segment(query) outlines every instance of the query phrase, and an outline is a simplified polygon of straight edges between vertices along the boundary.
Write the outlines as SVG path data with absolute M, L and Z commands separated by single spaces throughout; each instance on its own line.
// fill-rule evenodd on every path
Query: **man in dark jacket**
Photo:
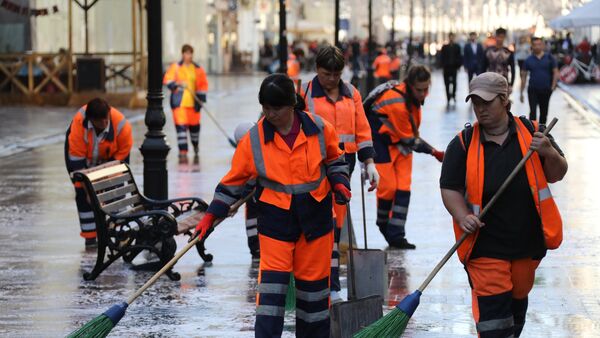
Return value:
M 477 41 L 477 33 L 472 31 L 469 35 L 469 42 L 465 44 L 463 51 L 463 63 L 464 67 L 468 74 L 468 79 L 469 84 L 474 75 L 479 75 L 482 71 L 483 64 L 484 52 L 482 44 Z
M 445 83 L 448 106 L 453 98 L 456 104 L 455 94 L 456 96 L 456 80 L 457 70 L 462 66 L 462 58 L 460 46 L 454 42 L 454 34 L 449 32 L 448 43 L 443 46 L 441 52 L 441 62 L 443 69 L 444 83 Z M 453 88 L 449 88 L 451 84 Z

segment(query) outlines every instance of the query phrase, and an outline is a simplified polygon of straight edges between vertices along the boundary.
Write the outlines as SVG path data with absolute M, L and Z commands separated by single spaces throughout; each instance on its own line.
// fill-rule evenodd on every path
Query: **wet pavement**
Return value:
M 123 261 L 116 262 L 94 281 L 83 281 L 81 275 L 92 267 L 96 252 L 85 252 L 79 233 L 73 190 L 64 168 L 62 143 L 53 143 L 0 159 L 0 335 L 15 337 L 47 337 L 62 336 L 103 312 L 113 304 L 124 300 L 150 277 L 152 272 L 132 271 Z M 597 193 L 600 189 L 598 149 L 600 145 L 600 130 L 568 105 L 560 91 L 551 99 L 551 115 L 560 119 L 553 134 L 566 154 L 570 167 L 565 180 L 551 187 L 563 216 L 565 231 L 563 247 L 549 253 L 538 269 L 523 337 L 600 337 L 600 228 L 594 223 L 600 216 Z M 113 330 L 113 337 L 252 337 L 257 267 L 252 261 L 247 248 L 242 212 L 222 224 L 207 242 L 208 249 L 215 257 L 213 264 L 205 267 L 195 251 L 184 256 L 174 269 L 182 274 L 182 281 L 174 282 L 165 277 L 132 304 L 121 322 Z M 440 164 L 431 156 L 416 154 L 414 164 L 412 197 L 407 226 L 407 238 L 418 246 L 414 251 L 388 251 L 390 278 L 390 304 L 417 288 L 454 241 L 450 219 L 442 204 L 438 186 Z M 457 259 L 453 257 L 426 290 L 406 332 L 406 337 L 466 337 L 475 335 L 470 308 L 470 292 L 465 273 Z M 176 148 L 169 155 L 169 197 L 192 195 L 210 201 L 214 187 L 228 168 L 233 150 L 208 118 L 204 115 L 201 136 L 201 156 L 199 164 L 177 164 Z M 231 134 L 238 122 L 255 120 L 260 109 L 257 100 L 257 89 L 262 77 L 212 77 L 208 108 Z M 422 137 L 435 146 L 443 148 L 465 123 L 474 119 L 470 106 L 460 99 L 456 107 L 446 108 L 442 76 L 436 72 L 430 97 L 425 104 L 421 131 Z M 387 245 L 375 226 L 375 194 L 367 193 L 367 208 L 369 247 L 385 249 Z M 142 144 L 145 127 L 142 120 L 134 123 L 135 148 L 132 153 L 131 164 L 138 183 L 142 184 L 142 158 L 137 148 Z M 359 180 L 356 174 L 353 181 L 354 198 L 352 208 L 358 243 L 362 242 Z M 61 107 L 47 125 L 57 133 L 62 133 L 71 116 Z M 0 129 L 0 145 L 6 146 L 15 137 L 27 140 L 31 135 L 7 135 L 15 128 Z M 513 95 L 513 111 L 518 115 L 527 114 L 528 108 Z M 166 132 L 171 145 L 176 146 L 176 136 L 168 113 Z M 293 313 L 287 315 L 284 337 L 293 337 Z M 459 77 L 459 99 L 466 95 L 466 74 Z M 177 240 L 180 249 L 187 239 L 180 236 Z M 30 108 L 10 108 L 18 112 L 29 112 Z

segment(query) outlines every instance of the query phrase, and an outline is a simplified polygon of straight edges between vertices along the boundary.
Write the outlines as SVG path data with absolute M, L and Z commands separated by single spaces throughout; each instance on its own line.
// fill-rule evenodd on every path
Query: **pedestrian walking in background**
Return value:
M 204 236 L 216 219 L 226 217 L 232 204 L 241 198 L 248 180 L 256 180 L 255 198 L 258 211 L 258 228 L 260 248 L 260 259 L 255 330 L 255 337 L 281 337 L 283 328 L 286 294 L 291 273 L 294 273 L 296 290 L 296 336 L 301 337 L 329 337 L 330 331 L 329 306 L 329 283 L 333 238 L 332 191 L 335 195 L 337 203 L 346 204 L 351 198 L 348 168 L 334 128 L 330 123 L 318 116 L 295 109 L 297 100 L 293 81 L 283 74 L 274 74 L 267 77 L 260 86 L 259 99 L 264 115 L 239 142 L 234 154 L 230 171 L 224 176 L 216 188 L 214 197 L 205 215 L 196 228 L 196 236 Z
M 456 77 L 458 69 L 462 66 L 462 60 L 461 49 L 459 45 L 455 43 L 454 39 L 455 37 L 454 33 L 449 33 L 448 38 L 448 43 L 444 44 L 441 50 L 441 62 L 443 70 L 444 81 L 446 92 L 447 104 L 450 105 L 450 100 L 453 99 L 456 104 Z
M 317 55 L 316 62 L 317 75 L 310 81 L 304 85 L 303 96 L 307 110 L 311 113 L 319 116 L 333 125 L 340 141 L 339 147 L 345 151 L 345 159 L 349 166 L 349 173 L 351 177 L 358 156 L 359 161 L 365 164 L 368 177 L 371 184 L 369 191 L 374 190 L 377 186 L 379 178 L 373 159 L 375 155 L 370 127 L 363 108 L 362 98 L 358 90 L 351 84 L 341 80 L 341 75 L 345 65 L 344 57 L 341 50 L 334 46 L 328 46 L 320 49 Z M 341 300 L 339 293 L 341 289 L 339 278 L 339 246 L 341 229 L 347 224 L 346 215 L 346 205 L 334 204 L 335 220 L 334 236 L 335 240 L 332 259 L 331 285 L 332 301 L 337 301 Z
M 494 72 L 500 74 L 506 78 L 509 85 L 509 95 L 512 91 L 512 87 L 514 83 L 516 70 L 515 68 L 514 53 L 504 46 L 507 31 L 503 28 L 498 28 L 495 33 L 495 45 L 488 47 L 485 52 L 483 71 L 486 72 Z
M 391 60 L 387 54 L 387 50 L 384 48 L 382 48 L 379 54 L 375 59 L 373 63 L 374 75 L 376 79 L 378 84 L 381 84 L 390 80 L 391 78 L 390 68 Z
M 515 58 L 519 67 L 519 71 L 522 72 L 524 69 L 524 63 L 527 58 L 531 55 L 531 45 L 528 40 L 527 36 L 524 35 L 519 38 L 519 42 L 516 46 L 515 54 Z
M 477 33 L 471 32 L 469 35 L 469 41 L 464 45 L 463 54 L 463 63 L 464 67 L 468 74 L 468 82 L 470 82 L 474 75 L 478 75 L 484 70 L 482 70 L 484 63 L 484 50 L 482 44 L 478 42 L 477 37 Z
M 194 154 L 197 158 L 199 150 L 199 140 L 201 117 L 201 105 L 194 98 L 194 94 L 202 104 L 206 103 L 206 96 L 208 89 L 208 83 L 204 69 L 193 61 L 193 49 L 191 45 L 186 44 L 182 46 L 182 59 L 178 62 L 171 64 L 164 76 L 163 83 L 168 87 L 171 92 L 170 101 L 177 137 L 179 153 L 179 159 L 187 159 L 188 145 L 188 131 L 194 150 Z
M 552 93 L 556 87 L 559 77 L 559 73 L 556 60 L 551 54 L 545 52 L 545 45 L 542 39 L 538 37 L 533 37 L 532 44 L 533 54 L 526 59 L 524 63 L 524 68 L 521 69 L 521 79 L 520 102 L 524 103 L 524 98 L 523 93 L 529 72 L 529 82 L 527 91 L 530 110 L 529 118 L 532 120 L 537 120 L 537 105 L 540 109 L 540 115 L 539 122 L 545 125 L 547 118 L 550 98 Z
M 498 337 L 519 337 L 525 323 L 528 301 L 528 295 L 534 284 L 535 271 L 548 249 L 556 249 L 562 241 L 562 223 L 560 214 L 547 184 L 560 181 L 567 172 L 567 163 L 560 149 L 552 139 L 543 135 L 539 124 L 524 117 L 519 118 L 512 115 L 506 78 L 498 74 L 489 72 L 475 77 L 471 82 L 467 100 L 471 99 L 477 120 L 475 124 L 464 129 L 448 145 L 442 168 L 440 183 L 443 202 L 453 219 L 456 238 L 460 238 L 464 232 L 471 234 L 458 249 L 458 255 L 466 270 L 472 292 L 472 309 L 478 335 L 483 338 Z M 530 148 L 534 154 L 483 218 L 479 220 L 478 215 Z
M 116 108 L 112 107 L 103 99 L 95 98 L 79 109 L 75 115 L 66 133 L 65 146 L 65 159 L 67 170 L 70 174 L 77 170 L 92 168 L 108 161 L 117 160 L 128 163 L 133 141 L 131 126 L 124 116 Z M 75 199 L 78 211 L 81 231 L 80 235 L 84 238 L 86 247 L 95 247 L 97 243 L 96 225 L 93 211 L 87 195 L 81 182 L 73 182 L 76 195 Z
M 413 151 L 430 154 L 441 162 L 444 155 L 443 151 L 438 151 L 420 139 L 418 129 L 421 123 L 422 106 L 429 93 L 431 78 L 430 71 L 424 66 L 413 66 L 408 70 L 406 79 L 400 83 L 392 81 L 377 87 L 371 92 L 365 101 L 365 109 L 369 111 L 368 115 L 373 135 L 373 142 L 376 155 L 374 159 L 381 178 L 377 190 L 377 219 L 376 224 L 390 246 L 402 249 L 415 249 L 415 245 L 407 241 L 405 237 L 405 226 L 410 201 Z

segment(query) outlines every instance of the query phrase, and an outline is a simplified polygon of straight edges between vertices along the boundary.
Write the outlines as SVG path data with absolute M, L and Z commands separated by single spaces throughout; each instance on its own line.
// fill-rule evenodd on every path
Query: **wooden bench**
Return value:
M 75 181 L 82 182 L 87 192 L 95 217 L 98 244 L 96 264 L 91 272 L 85 272 L 83 276 L 84 280 L 93 280 L 110 265 L 121 257 L 129 264 L 141 252 L 146 250 L 157 255 L 159 259 L 154 268 L 159 269 L 173 257 L 177 248 L 174 236 L 182 234 L 192 235 L 192 231 L 209 206 L 201 198 L 188 197 L 165 200 L 153 200 L 146 197 L 140 192 L 128 165 L 115 160 L 93 168 L 73 172 L 72 176 Z M 180 280 L 179 274 L 170 270 L 166 274 L 173 280 Z M 206 261 L 203 243 L 199 243 L 197 250 Z

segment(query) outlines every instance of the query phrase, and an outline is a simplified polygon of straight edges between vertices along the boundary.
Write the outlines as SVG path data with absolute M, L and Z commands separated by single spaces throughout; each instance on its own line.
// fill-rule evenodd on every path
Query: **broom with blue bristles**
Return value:
M 178 260 L 200 241 L 207 237 L 223 219 L 219 219 L 214 224 L 206 233 L 203 237 L 197 236 L 191 239 L 181 251 L 180 251 L 141 287 L 125 301 L 114 305 L 102 314 L 93 319 L 77 330 L 69 334 L 66 338 L 105 338 L 123 317 L 129 305 L 135 301 L 143 292 L 151 286 L 166 272 L 176 264 Z M 237 209 L 251 198 L 255 190 L 253 189 L 250 193 L 243 198 L 232 205 L 228 216 L 232 216 L 237 210 Z
M 464 233 L 451 248 L 436 266 L 417 290 L 407 296 L 389 313 L 377 321 L 363 329 L 353 336 L 355 338 L 361 338 L 400 337 L 406 329 L 409 320 L 417 308 L 420 302 L 420 297 L 427 286 L 458 248 L 466 239 L 470 234 Z M 532 155 L 534 151 L 530 149 L 516 166 L 478 216 L 481 220 L 485 215 Z M 558 120 L 554 118 L 543 132 L 546 137 Z

